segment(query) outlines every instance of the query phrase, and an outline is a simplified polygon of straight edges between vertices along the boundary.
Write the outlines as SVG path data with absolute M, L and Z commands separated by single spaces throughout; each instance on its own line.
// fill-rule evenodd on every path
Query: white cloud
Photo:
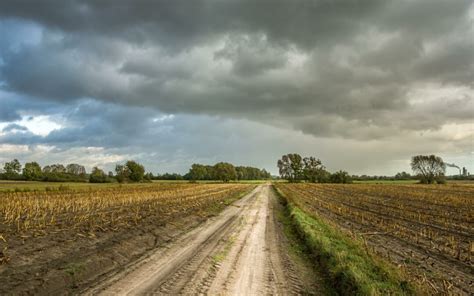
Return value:
M 49 133 L 62 127 L 61 125 L 51 119 L 51 117 L 47 115 L 40 115 L 38 116 L 24 116 L 21 121 L 14 122 L 20 125 L 27 127 L 29 131 L 30 131 L 34 134 L 44 136 L 48 135 Z

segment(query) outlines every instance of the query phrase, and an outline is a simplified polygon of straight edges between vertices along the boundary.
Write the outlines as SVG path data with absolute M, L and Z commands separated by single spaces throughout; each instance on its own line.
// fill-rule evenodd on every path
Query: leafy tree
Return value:
M 205 176 L 204 180 L 214 180 L 216 179 L 215 175 L 216 175 L 214 170 L 214 166 L 210 165 L 205 165 L 206 172 L 206 176 Z
M 85 175 L 86 173 L 85 167 L 81 165 L 77 164 L 68 164 L 66 167 L 66 171 L 68 174 L 77 175 Z
M 208 172 L 206 166 L 199 164 L 193 164 L 190 169 L 188 174 L 189 178 L 191 181 L 202 180 L 206 179 Z
M 21 166 L 20 162 L 16 159 L 15 159 L 10 162 L 6 162 L 4 165 L 4 175 L 6 179 L 15 179 L 19 177 L 20 175 L 21 170 Z
M 324 165 L 323 167 L 322 162 L 314 157 L 305 157 L 303 160 L 304 166 L 303 173 L 304 171 L 304 176 L 306 180 L 314 183 L 321 180 L 321 175 L 324 170 Z
M 337 172 L 332 174 L 330 178 L 330 181 L 333 183 L 352 183 L 352 181 L 351 176 L 346 172 L 341 170 Z
M 51 173 L 52 170 L 50 165 L 47 165 L 43 167 L 42 172 L 42 173 L 46 174 Z
M 446 165 L 442 159 L 443 158 L 433 155 L 418 155 L 412 157 L 411 166 L 413 171 L 419 178 L 421 183 L 431 184 L 435 182 L 440 183 L 445 183 L 445 177 Z
M 346 171 L 340 171 L 333 174 L 329 173 L 322 164 L 321 160 L 314 157 L 307 157 L 303 158 L 298 154 L 291 154 L 283 155 L 281 159 L 277 163 L 281 177 L 290 181 L 291 182 L 296 182 L 304 179 L 305 180 L 311 182 L 326 183 L 330 182 L 337 183 L 352 183 L 352 178 Z
M 411 175 L 408 173 L 404 171 L 399 173 L 398 172 L 395 176 L 395 179 L 398 180 L 407 180 L 411 179 Z
M 294 153 L 295 154 L 288 154 L 288 156 L 290 160 L 290 164 L 293 174 L 293 180 L 297 181 L 302 179 L 303 175 L 303 169 L 304 165 L 302 161 L 302 157 L 298 154 Z
M 139 164 L 138 162 L 132 161 L 127 161 L 126 164 L 126 166 L 129 172 L 129 179 L 134 182 L 138 182 L 142 181 L 145 173 L 145 169 L 143 165 Z
M 184 178 L 183 176 L 177 173 L 164 173 L 166 174 L 158 175 L 155 178 L 155 179 L 160 180 L 183 180 Z M 189 177 L 188 180 L 190 180 Z
M 330 183 L 331 181 L 331 173 L 324 169 L 323 168 L 317 177 L 317 182 L 320 183 Z
M 280 158 L 277 163 L 277 167 L 279 168 L 279 173 L 281 177 L 281 178 L 290 180 L 289 179 L 291 178 L 291 169 L 288 156 L 287 155 L 283 155 L 281 160 Z
M 105 172 L 97 167 L 94 167 L 89 177 L 89 182 L 92 183 L 104 183 L 108 181 L 107 174 L 106 176 Z
M 144 180 L 151 182 L 154 178 L 154 176 L 152 172 L 149 172 L 144 175 Z
M 115 168 L 117 182 L 122 183 L 128 180 L 129 174 L 128 168 L 125 165 L 117 164 Z
M 221 162 L 216 164 L 215 163 L 214 168 L 215 178 L 224 182 L 228 182 L 231 180 L 235 180 L 237 177 L 237 173 L 234 166 L 232 164 L 228 163 Z
M 44 166 L 42 172 L 42 181 L 59 182 L 86 182 L 87 178 L 84 167 L 80 165 L 76 164 L 71 164 L 66 167 L 61 164 L 55 164 L 51 165 Z
M 245 166 L 238 166 L 236 167 L 235 167 L 237 175 L 237 179 L 240 180 L 258 180 L 271 178 L 271 176 L 266 170 L 253 167 Z
M 303 172 L 304 164 L 302 158 L 299 154 L 294 153 L 292 154 L 282 155 L 282 159 L 278 160 L 277 165 L 279 169 L 279 172 L 282 178 L 289 180 L 291 182 L 300 181 L 303 177 Z
M 220 172 L 216 171 L 216 165 L 212 166 L 199 164 L 193 164 L 190 169 L 188 173 L 183 177 L 191 181 L 202 180 L 221 180 Z M 235 167 L 231 164 L 228 164 L 234 167 L 236 175 L 235 179 L 242 180 L 253 180 L 266 179 L 271 178 L 271 174 L 264 170 L 259 169 L 254 167 L 244 166 L 239 166 Z
M 43 168 L 43 173 L 49 174 L 47 173 L 63 174 L 67 172 L 66 168 L 61 164 L 55 164 L 51 165 L 48 165 L 44 167 Z
M 271 173 L 267 171 L 264 169 L 262 169 L 261 172 L 261 179 L 270 179 L 272 178 Z
M 23 175 L 26 180 L 40 180 L 42 176 L 42 172 L 41 167 L 37 162 L 28 162 L 30 163 L 26 163 L 23 169 Z
M 123 165 L 117 164 L 115 169 L 116 173 L 116 178 L 119 183 L 131 181 L 132 182 L 139 182 L 143 180 L 145 172 L 145 170 L 144 166 L 134 161 L 128 161 Z

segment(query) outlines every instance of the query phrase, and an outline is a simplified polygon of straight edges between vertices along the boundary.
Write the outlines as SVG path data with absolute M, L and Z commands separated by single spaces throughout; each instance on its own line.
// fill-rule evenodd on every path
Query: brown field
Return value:
M 428 287 L 433 294 L 463 294 L 472 295 L 474 282 L 474 185 L 454 184 L 434 186 L 415 185 L 355 184 L 351 185 L 327 184 L 280 184 L 275 185 L 299 207 L 309 213 L 320 217 L 353 236 L 361 237 L 366 243 L 368 249 L 388 259 L 412 276 L 414 280 Z
M 256 186 L 249 184 L 224 184 L 155 183 L 147 185 L 105 186 L 76 190 L 65 187 L 51 191 L 38 190 L 23 192 L 0 192 L 0 283 L 0 294 L 11 293 L 15 294 L 32 293 L 57 293 L 67 288 L 75 289 L 81 286 L 86 286 L 97 277 L 143 255 L 147 251 L 202 222 L 205 218 L 216 214 L 232 201 Z

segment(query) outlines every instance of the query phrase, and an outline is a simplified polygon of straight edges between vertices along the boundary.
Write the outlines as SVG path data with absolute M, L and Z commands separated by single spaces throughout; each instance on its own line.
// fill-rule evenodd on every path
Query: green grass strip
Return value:
M 414 287 L 405 280 L 399 270 L 379 258 L 376 258 L 366 250 L 362 242 L 357 240 L 352 239 L 334 227 L 329 225 L 316 216 L 311 216 L 287 200 L 286 206 L 290 218 L 298 234 L 317 262 L 328 274 L 332 286 L 340 295 L 415 295 L 416 291 Z M 282 193 L 277 190 L 283 198 Z

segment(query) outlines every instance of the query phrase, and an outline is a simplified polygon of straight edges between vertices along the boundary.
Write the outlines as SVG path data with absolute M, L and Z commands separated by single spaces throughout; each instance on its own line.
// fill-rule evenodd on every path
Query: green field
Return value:
M 352 183 L 357 184 L 414 184 L 420 182 L 417 180 L 371 180 L 359 181 L 357 180 Z

